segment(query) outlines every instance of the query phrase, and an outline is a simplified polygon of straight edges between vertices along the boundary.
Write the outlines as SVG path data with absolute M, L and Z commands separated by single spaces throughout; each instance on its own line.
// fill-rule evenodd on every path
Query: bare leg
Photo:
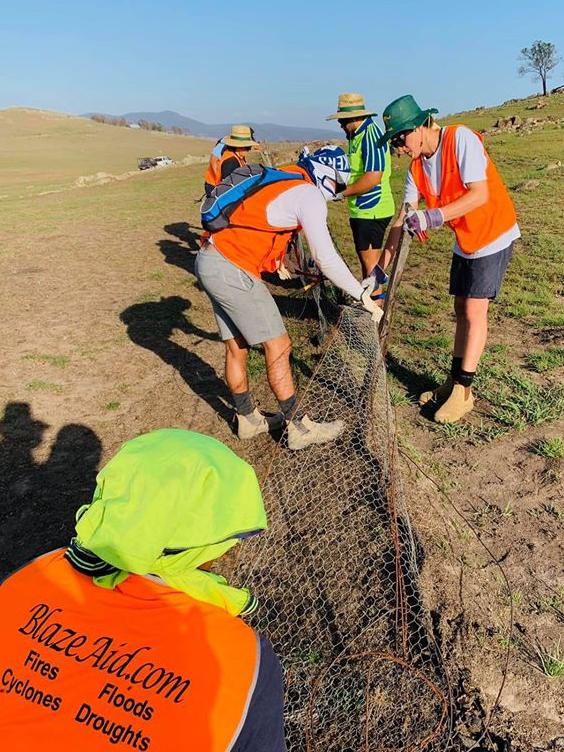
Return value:
M 367 278 L 370 274 L 378 262 L 382 252 L 381 249 L 376 249 L 371 246 L 368 249 L 358 252 L 358 254 L 362 269 L 362 275 L 363 279 Z
M 455 340 L 454 355 L 463 358 L 462 369 L 468 372 L 475 372 L 486 343 L 488 331 L 488 314 L 489 300 L 477 298 L 455 298 L 455 308 L 457 315 L 457 326 Z
M 454 357 L 463 357 L 466 339 L 467 327 L 467 323 L 465 313 L 465 304 L 467 299 L 462 297 L 456 296 L 454 299 L 454 309 L 456 317 L 456 324 L 454 344 L 454 349 L 453 353 Z
M 225 341 L 226 350 L 225 373 L 225 379 L 229 389 L 232 394 L 240 394 L 248 391 L 247 361 L 249 352 L 249 347 L 246 341 L 241 337 L 237 337 Z
M 295 394 L 295 387 L 293 381 L 290 365 L 291 343 L 289 336 L 286 333 L 280 336 L 263 343 L 267 370 L 267 376 L 270 387 L 278 401 L 283 401 L 288 399 Z

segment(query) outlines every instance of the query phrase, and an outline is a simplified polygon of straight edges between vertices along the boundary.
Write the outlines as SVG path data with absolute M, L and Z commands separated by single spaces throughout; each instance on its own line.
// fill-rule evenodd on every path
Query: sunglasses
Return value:
M 405 146 L 405 141 L 408 134 L 414 131 L 412 130 L 406 130 L 394 135 L 390 140 L 390 143 L 393 148 L 399 148 Z

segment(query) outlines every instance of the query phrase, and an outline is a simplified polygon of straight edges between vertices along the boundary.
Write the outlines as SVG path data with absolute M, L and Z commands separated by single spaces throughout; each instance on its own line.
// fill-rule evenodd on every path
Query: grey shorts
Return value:
M 195 272 L 201 285 L 211 300 L 221 339 L 225 341 L 240 336 L 251 346 L 268 341 L 285 334 L 286 330 L 276 303 L 264 283 L 259 279 L 236 266 L 208 244 L 198 252 L 195 264 Z
M 449 291 L 451 295 L 467 298 L 495 299 L 500 290 L 503 278 L 513 251 L 513 242 L 507 248 L 487 256 L 478 259 L 464 258 L 456 254 L 453 256 L 450 274 L 450 286 Z

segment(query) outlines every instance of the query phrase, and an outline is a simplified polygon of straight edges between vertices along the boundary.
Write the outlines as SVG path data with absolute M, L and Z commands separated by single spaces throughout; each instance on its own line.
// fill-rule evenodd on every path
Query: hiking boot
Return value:
M 254 411 L 247 415 L 236 414 L 237 420 L 237 434 L 239 439 L 244 440 L 253 438 L 260 434 L 282 429 L 285 425 L 285 419 L 283 413 L 264 415 L 255 407 Z
M 252 413 L 245 415 L 237 414 L 237 435 L 239 439 L 244 440 L 251 439 L 263 433 L 269 433 L 269 425 L 265 416 L 255 407 Z
M 431 401 L 438 403 L 439 405 L 445 402 L 450 397 L 453 387 L 453 381 L 450 375 L 444 383 L 433 390 L 423 392 L 419 397 L 418 402 L 421 407 Z
M 434 416 L 435 422 L 442 423 L 455 423 L 472 410 L 474 406 L 474 400 L 471 387 L 464 387 L 462 384 L 454 383 L 450 397 L 437 411 Z
M 341 420 L 326 422 L 315 422 L 306 415 L 299 420 L 293 420 L 288 423 L 287 430 L 287 438 L 288 448 L 292 450 L 300 450 L 312 444 L 321 444 L 335 440 L 341 434 L 345 427 L 345 423 Z

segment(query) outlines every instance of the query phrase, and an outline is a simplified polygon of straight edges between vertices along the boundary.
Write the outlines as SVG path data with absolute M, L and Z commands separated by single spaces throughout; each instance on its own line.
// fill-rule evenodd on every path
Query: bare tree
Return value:
M 533 73 L 533 81 L 538 78 L 542 81 L 543 91 L 543 95 L 547 96 L 547 80 L 550 76 L 550 72 L 559 64 L 561 58 L 557 53 L 556 47 L 553 43 L 537 40 L 532 44 L 530 48 L 522 48 L 519 58 L 523 63 L 518 70 L 519 75 L 523 76 L 529 73 Z

